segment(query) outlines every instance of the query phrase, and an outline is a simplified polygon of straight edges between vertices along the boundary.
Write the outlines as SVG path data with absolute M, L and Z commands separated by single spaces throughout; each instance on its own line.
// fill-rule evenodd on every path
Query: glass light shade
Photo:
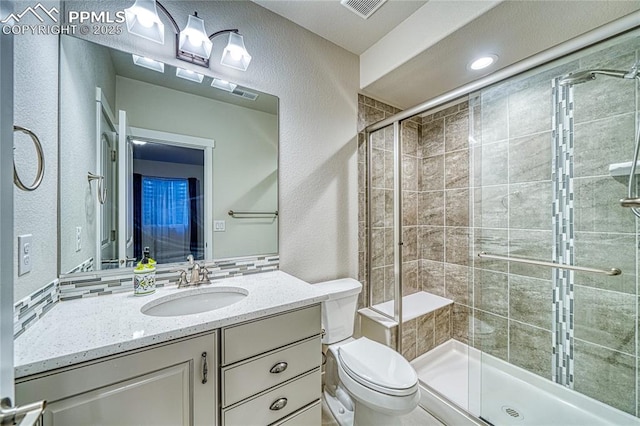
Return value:
M 204 75 L 197 73 L 193 71 L 180 68 L 176 68 L 176 76 L 184 79 L 199 83 L 203 83 L 202 82 L 204 78 Z
M 159 72 L 164 74 L 164 63 L 140 56 L 134 54 L 132 55 L 134 64 L 139 66 Z
M 133 6 L 124 10 L 128 32 L 130 33 L 164 45 L 164 24 L 161 22 L 157 12 L 155 0 L 136 0 Z
M 229 67 L 244 71 L 247 69 L 252 58 L 250 54 L 247 51 L 244 44 L 242 35 L 233 32 L 229 34 L 229 41 L 223 52 L 221 64 Z
M 203 20 L 191 14 L 188 19 L 187 26 L 180 32 L 179 39 L 179 49 L 190 54 L 207 59 L 210 57 L 213 43 L 209 39 L 206 33 Z
M 216 88 L 230 92 L 233 92 L 237 86 L 237 84 L 231 83 L 225 80 L 214 78 L 211 84 L 211 86 Z

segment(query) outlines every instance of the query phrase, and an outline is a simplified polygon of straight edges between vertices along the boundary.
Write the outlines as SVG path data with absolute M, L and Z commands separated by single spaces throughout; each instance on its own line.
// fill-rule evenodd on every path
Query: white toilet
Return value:
M 328 345 L 323 397 L 335 418 L 341 426 L 367 426 L 400 424 L 399 417 L 414 410 L 418 404 L 420 398 L 417 374 L 406 359 L 388 347 L 363 337 L 356 339 L 352 339 L 358 296 L 363 286 L 357 281 L 349 278 L 314 284 L 320 291 L 328 295 L 330 299 L 322 303 L 322 323 L 325 333 L 321 343 Z

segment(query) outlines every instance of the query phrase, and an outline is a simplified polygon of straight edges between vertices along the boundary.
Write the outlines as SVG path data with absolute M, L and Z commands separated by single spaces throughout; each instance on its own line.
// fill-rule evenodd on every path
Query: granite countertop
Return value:
M 239 287 L 248 291 L 248 296 L 242 300 L 226 307 L 203 313 L 170 317 L 155 317 L 142 314 L 140 310 L 142 306 L 158 298 L 190 290 L 194 288 L 177 289 L 175 285 L 158 289 L 152 296 L 135 297 L 131 292 L 60 302 L 35 324 L 24 332 L 14 343 L 14 361 L 16 378 L 22 377 L 159 343 L 278 313 L 324 301 L 327 297 L 311 285 L 281 271 L 269 272 L 225 279 L 201 286 L 195 289 L 228 286 Z

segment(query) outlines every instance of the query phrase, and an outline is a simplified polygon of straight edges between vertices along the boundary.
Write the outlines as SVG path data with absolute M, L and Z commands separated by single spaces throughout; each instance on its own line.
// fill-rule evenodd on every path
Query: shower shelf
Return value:
M 612 176 L 628 176 L 631 170 L 632 162 L 614 163 L 609 165 L 609 174 Z M 640 174 L 640 160 L 636 167 L 636 174 Z

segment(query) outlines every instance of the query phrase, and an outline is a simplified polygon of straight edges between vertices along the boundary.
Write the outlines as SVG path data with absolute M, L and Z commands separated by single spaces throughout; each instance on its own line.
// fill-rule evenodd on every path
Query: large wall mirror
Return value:
M 182 262 L 191 254 L 196 259 L 217 259 L 278 253 L 278 99 L 270 95 L 215 79 L 210 75 L 177 68 L 70 36 L 60 36 L 60 230 L 60 274 L 130 267 L 139 261 L 146 246 L 159 264 Z

